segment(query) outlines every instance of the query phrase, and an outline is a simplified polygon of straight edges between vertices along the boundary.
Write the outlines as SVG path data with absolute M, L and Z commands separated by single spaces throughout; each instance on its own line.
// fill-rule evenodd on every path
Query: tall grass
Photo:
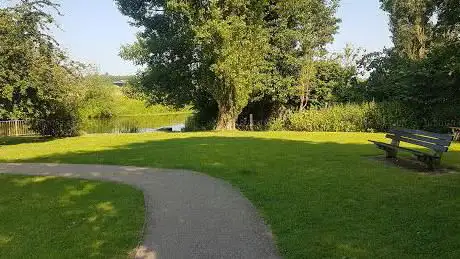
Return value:
M 386 131 L 392 127 L 398 127 L 417 128 L 418 124 L 417 117 L 410 109 L 406 109 L 402 104 L 395 102 L 378 103 L 370 102 L 372 103 L 352 104 L 341 104 L 325 109 L 314 109 L 303 112 L 291 113 L 285 118 L 272 121 L 268 127 L 272 130 L 285 130 L 315 132 L 379 132 Z

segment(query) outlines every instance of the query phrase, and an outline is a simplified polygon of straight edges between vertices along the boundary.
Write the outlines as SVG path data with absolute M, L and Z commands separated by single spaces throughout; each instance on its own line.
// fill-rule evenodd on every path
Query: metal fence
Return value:
M 32 131 L 26 121 L 20 120 L 12 120 L 10 121 L 0 121 L 0 136 L 20 136 L 35 135 L 36 133 Z

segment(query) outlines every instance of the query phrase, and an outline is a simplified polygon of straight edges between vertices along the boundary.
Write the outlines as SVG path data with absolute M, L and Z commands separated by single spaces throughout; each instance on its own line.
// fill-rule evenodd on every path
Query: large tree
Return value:
M 392 25 L 395 47 L 373 56 L 370 63 L 371 76 L 368 81 L 368 95 L 378 101 L 395 101 L 403 103 L 404 107 L 414 115 L 417 127 L 431 130 L 446 130 L 446 125 L 454 125 L 460 123 L 460 119 L 457 108 L 460 104 L 460 34 L 460 8 L 457 0 L 411 0 L 407 1 L 397 0 L 385 0 L 382 7 L 389 12 Z
M 437 22 L 435 28 L 435 35 L 436 43 L 442 43 L 443 41 L 449 44 L 455 42 L 460 42 L 460 3 L 456 0 L 435 0 L 436 4 L 436 8 Z
M 390 18 L 390 26 L 393 37 L 393 41 L 396 51 L 403 56 L 413 60 L 419 60 L 426 57 L 432 37 L 434 24 L 433 23 L 434 13 L 436 9 L 435 0 L 380 0 L 382 9 L 388 13 Z
M 171 104 L 185 104 L 190 101 L 197 106 L 211 109 L 215 106 L 218 111 L 217 122 L 217 129 L 234 129 L 236 120 L 243 109 L 252 98 L 269 95 L 274 100 L 286 103 L 291 95 L 308 97 L 310 83 L 307 79 L 313 73 L 307 67 L 332 39 L 337 29 L 338 20 L 334 16 L 337 5 L 337 1 L 309 0 L 268 1 L 264 0 L 215 0 L 211 1 L 177 0 L 150 1 L 140 0 L 116 0 L 122 13 L 132 18 L 134 24 L 143 30 L 138 36 L 138 42 L 123 49 L 122 56 L 147 67 L 141 77 L 141 83 L 149 92 L 154 102 L 165 102 Z
M 141 29 L 137 36 L 137 42 L 133 44 L 122 47 L 121 56 L 126 59 L 130 60 L 139 65 L 147 67 L 140 76 L 140 83 L 150 97 L 152 102 L 172 105 L 183 106 L 192 102 L 196 98 L 199 91 L 199 86 L 197 82 L 196 73 L 199 63 L 199 58 L 194 40 L 194 35 L 189 18 L 171 7 L 167 8 L 167 0 L 150 1 L 140 0 L 117 0 L 120 11 L 125 15 L 130 17 L 133 25 Z
M 123 13 L 131 17 L 136 25 L 145 29 L 138 36 L 138 43 L 124 48 L 122 55 L 148 67 L 143 76 L 142 82 L 146 88 L 151 89 L 154 99 L 174 103 L 185 104 L 187 100 L 194 101 L 199 99 L 199 94 L 205 93 L 211 96 L 218 106 L 218 112 L 217 129 L 231 130 L 236 128 L 236 119 L 248 102 L 251 94 L 259 87 L 263 74 L 265 58 L 268 48 L 268 34 L 263 22 L 263 16 L 265 8 L 264 1 L 186 1 L 178 0 L 160 1 L 118 0 L 119 7 Z
M 263 18 L 265 6 L 263 1 L 235 1 L 211 1 L 204 6 L 197 6 L 194 2 L 187 7 L 193 12 L 195 38 L 201 57 L 200 72 L 198 78 L 198 82 L 206 87 L 206 91 L 214 98 L 218 106 L 218 112 L 217 129 L 231 130 L 236 129 L 236 121 L 243 109 L 248 103 L 251 95 L 260 87 L 263 80 L 265 67 L 265 57 L 268 50 L 268 32 L 264 27 Z
M 314 88 L 315 74 L 315 59 L 317 59 L 325 54 L 325 46 L 333 41 L 333 35 L 337 32 L 339 20 L 335 15 L 338 4 L 338 0 L 327 1 L 321 0 L 271 0 L 269 10 L 265 19 L 270 30 L 270 36 L 271 50 L 269 58 L 272 63 L 272 81 L 267 86 L 266 92 L 274 98 L 277 102 L 286 103 L 293 97 L 297 98 L 296 102 L 302 111 L 309 103 L 310 95 Z
M 69 61 L 49 32 L 50 28 L 54 22 L 54 18 L 50 10 L 58 11 L 58 5 L 49 0 L 21 0 L 18 4 L 12 7 L 0 9 L 0 117 L 4 119 L 29 119 L 34 129 L 41 133 L 48 135 L 72 135 L 76 133 L 78 119 L 75 115 L 77 94 L 72 91 L 70 83 L 76 78 L 73 72 L 73 63 Z

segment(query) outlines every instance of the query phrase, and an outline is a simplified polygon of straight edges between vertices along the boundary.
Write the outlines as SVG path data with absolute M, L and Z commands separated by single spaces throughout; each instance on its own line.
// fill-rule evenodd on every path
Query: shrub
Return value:
M 281 131 L 286 129 L 285 126 L 286 128 L 285 124 L 286 120 L 281 117 L 277 117 L 269 121 L 267 125 L 267 128 L 272 131 Z
M 394 127 L 399 127 L 429 130 L 443 132 L 449 123 L 441 114 L 434 113 L 432 114 L 421 114 L 416 110 L 402 103 L 396 102 L 386 102 L 378 103 L 370 102 L 372 103 L 354 104 L 341 104 L 326 109 L 314 110 L 310 110 L 299 113 L 293 113 L 289 115 L 283 120 L 274 120 L 269 124 L 270 130 L 278 130 L 282 129 L 296 131 L 306 131 L 313 132 L 317 131 L 324 132 L 385 132 Z
M 97 76 L 89 76 L 80 80 L 78 87 L 82 90 L 82 97 L 80 103 L 80 114 L 84 119 L 91 118 L 96 118 L 105 119 L 113 117 L 116 115 L 115 106 L 117 95 L 115 91 L 116 87 L 114 86 L 108 81 L 101 77 L 96 75 Z
M 30 118 L 29 122 L 32 130 L 38 133 L 43 136 L 62 137 L 71 137 L 80 135 L 80 128 L 81 122 L 79 114 L 76 106 L 70 103 L 54 103 L 45 110 L 39 113 L 34 117 Z
M 335 132 L 339 132 L 368 131 L 365 119 L 367 111 L 369 111 L 368 104 L 361 105 L 338 105 L 327 109 L 315 110 L 314 109 L 299 113 L 294 113 L 287 117 L 285 123 L 285 127 L 287 130 L 298 131 L 307 131 L 312 132 L 316 131 Z
M 218 115 L 218 108 L 217 103 L 208 93 L 204 92 L 197 96 L 197 98 L 194 102 L 193 107 L 196 112 L 193 116 L 189 117 L 186 122 L 186 126 L 185 131 L 196 131 L 211 130 L 215 129 Z
M 381 132 L 385 132 L 394 127 L 398 127 L 418 129 L 422 129 L 418 117 L 411 108 L 407 107 L 403 104 L 399 102 L 383 102 L 381 103 L 370 103 L 366 112 L 366 122 L 368 127 L 375 131 Z
M 121 88 L 122 93 L 123 91 L 123 95 L 129 98 L 136 100 L 143 101 L 147 100 L 148 96 L 144 93 L 139 85 L 134 82 L 129 82 L 129 83 L 122 87 Z
M 210 120 L 210 118 L 198 112 L 187 118 L 185 125 L 185 131 L 191 132 L 196 131 L 202 131 L 213 130 L 215 129 L 216 121 L 214 120 Z

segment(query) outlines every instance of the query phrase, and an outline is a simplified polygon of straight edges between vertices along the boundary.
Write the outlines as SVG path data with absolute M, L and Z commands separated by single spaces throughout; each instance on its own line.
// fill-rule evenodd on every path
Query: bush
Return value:
M 115 90 L 116 88 L 108 81 L 101 77 L 96 75 L 97 76 L 89 76 L 80 80 L 78 87 L 82 90 L 82 97 L 80 101 L 80 114 L 84 119 L 91 118 L 96 118 L 105 119 L 110 118 L 116 116 L 115 107 L 117 96 Z
M 439 113 L 425 114 L 420 114 L 417 110 L 410 107 L 399 102 L 390 102 L 354 104 L 342 104 L 334 106 L 330 108 L 318 110 L 310 110 L 300 113 L 293 113 L 289 115 L 283 120 L 274 120 L 269 125 L 270 130 L 279 130 L 281 129 L 294 131 L 323 132 L 385 132 L 394 127 L 421 129 L 441 132 L 446 130 L 452 120 L 451 117 L 441 116 L 446 113 L 439 110 Z
M 316 131 L 329 132 L 345 132 L 368 131 L 369 129 L 366 122 L 366 114 L 369 110 L 369 104 L 364 104 L 362 105 L 338 105 L 331 108 L 316 110 L 310 110 L 300 113 L 294 113 L 289 116 L 285 125 L 288 130 L 299 131 L 307 131 L 312 132 Z
M 216 101 L 206 92 L 201 92 L 203 93 L 198 94 L 196 99 L 194 102 L 193 107 L 196 112 L 193 116 L 189 117 L 186 122 L 186 126 L 185 131 L 196 131 L 213 130 L 215 129 L 218 115 L 218 106 Z
M 185 131 L 191 132 L 198 131 L 204 131 L 213 130 L 215 129 L 216 121 L 214 120 L 210 120 L 210 118 L 205 116 L 203 118 L 203 114 L 198 112 L 187 118 L 185 125 Z
M 266 126 L 269 130 L 274 131 L 281 131 L 286 129 L 286 125 L 285 124 L 286 120 L 281 117 L 277 117 L 269 121 L 267 125 Z
M 370 103 L 366 112 L 366 120 L 367 126 L 374 131 L 382 132 L 386 132 L 390 129 L 394 127 L 410 128 L 417 129 L 423 129 L 419 122 L 420 122 L 419 118 L 414 111 L 410 108 L 399 102 L 383 102 L 381 103 Z
M 147 100 L 148 96 L 143 92 L 140 86 L 132 82 L 129 82 L 129 83 L 122 87 L 121 88 L 122 93 L 123 91 L 123 95 L 129 98 L 136 100 L 143 101 Z
M 36 113 L 36 117 L 30 118 L 29 122 L 32 130 L 38 133 L 43 136 L 62 137 L 71 137 L 80 135 L 80 128 L 81 122 L 80 117 L 78 111 L 76 107 L 70 103 L 53 103 L 44 111 L 37 114 Z

